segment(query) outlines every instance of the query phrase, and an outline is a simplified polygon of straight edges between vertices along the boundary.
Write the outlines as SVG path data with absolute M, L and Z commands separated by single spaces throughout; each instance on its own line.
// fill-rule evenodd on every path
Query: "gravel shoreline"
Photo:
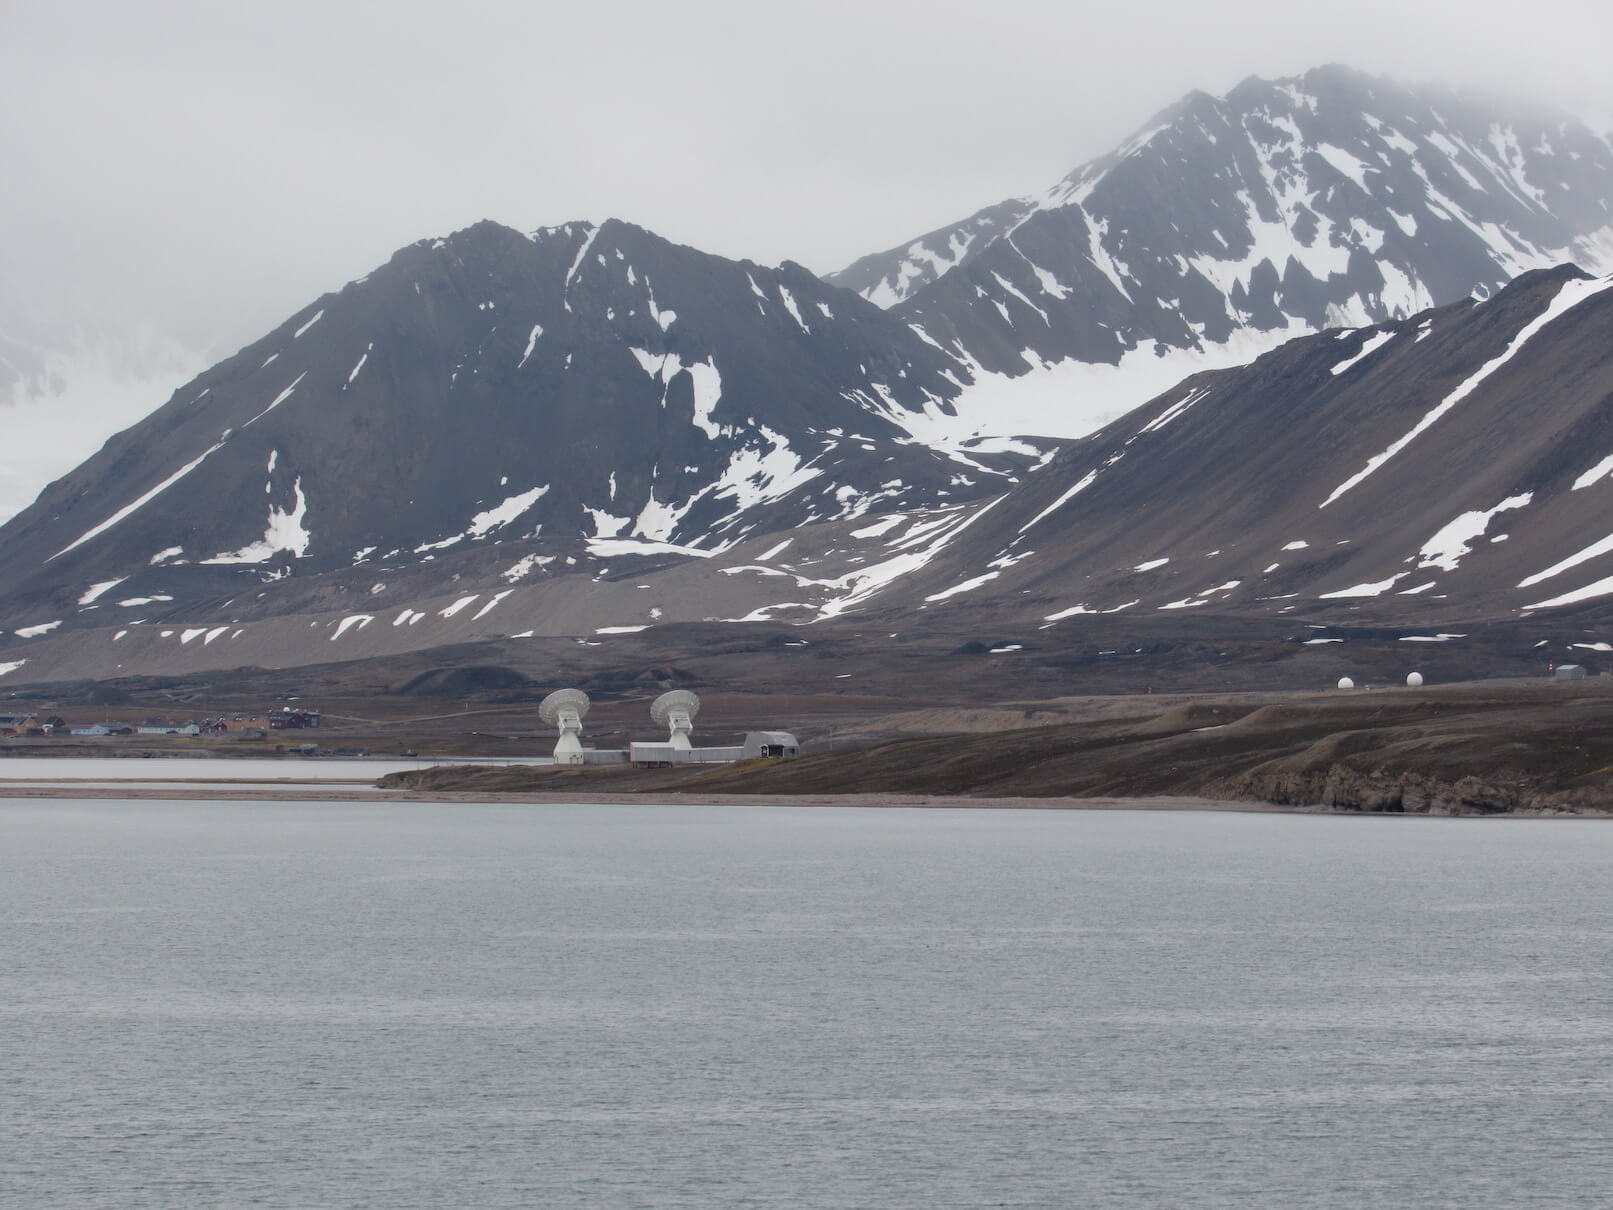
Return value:
M 682 805 L 859 807 L 957 809 L 1220 811 L 1252 813 L 1334 813 L 1321 808 L 1183 797 L 1127 798 L 1067 798 L 865 793 L 780 795 L 702 794 L 668 791 L 586 793 L 581 791 L 503 793 L 482 791 L 405 790 L 308 783 L 279 786 L 229 781 L 155 786 L 135 781 L 116 786 L 100 781 L 78 785 L 71 779 L 6 784 L 0 780 L 0 799 L 65 799 L 170 800 L 501 803 L 543 805 Z
M 1613 819 L 1613 813 L 1595 812 L 1540 813 L 1523 811 L 1452 817 L 1338 810 L 1328 807 L 1186 797 L 1017 797 L 862 793 L 854 794 L 744 795 L 671 792 L 613 793 L 502 793 L 466 791 L 416 791 L 307 784 L 279 786 L 227 782 L 159 787 L 132 782 L 125 786 L 77 785 L 67 779 L 58 782 L 0 783 L 0 799 L 89 800 L 151 800 L 275 802 L 468 803 L 527 805 L 615 805 L 862 808 L 953 810 L 966 809 L 1178 812 L 1182 811 L 1379 818 Z

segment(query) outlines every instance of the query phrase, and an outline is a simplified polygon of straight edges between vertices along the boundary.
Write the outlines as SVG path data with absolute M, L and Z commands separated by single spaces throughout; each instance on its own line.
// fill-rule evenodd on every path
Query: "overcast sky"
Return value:
M 490 218 L 524 229 L 580 218 L 623 217 L 705 250 L 772 263 L 788 257 L 825 272 L 1006 197 L 1040 189 L 1115 143 L 1192 87 L 1220 94 L 1246 75 L 1282 76 L 1333 60 L 1408 80 L 1501 86 L 1577 112 L 1603 132 L 1613 129 L 1613 7 L 1606 0 L 1265 2 L 1154 2 L 823 0 L 785 5 L 730 0 L 390 3 L 0 0 L 0 298 L 79 302 L 97 314 L 141 316 L 220 356 L 323 292 L 366 272 L 403 244 Z

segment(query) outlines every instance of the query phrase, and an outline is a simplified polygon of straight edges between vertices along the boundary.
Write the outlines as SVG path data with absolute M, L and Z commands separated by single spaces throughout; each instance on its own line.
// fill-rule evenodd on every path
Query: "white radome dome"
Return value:
M 1406 685 L 1414 688 L 1423 686 L 1423 675 L 1419 672 L 1413 671 L 1406 676 Z
M 1352 678 L 1347 676 L 1340 678 L 1337 684 L 1337 688 L 1341 690 L 1351 690 L 1355 688 L 1355 684 Z

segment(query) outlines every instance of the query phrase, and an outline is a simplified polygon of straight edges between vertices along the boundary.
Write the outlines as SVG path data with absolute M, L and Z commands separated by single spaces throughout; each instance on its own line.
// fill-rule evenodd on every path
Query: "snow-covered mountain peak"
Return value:
M 1113 152 L 1077 168 L 1042 195 L 1010 200 L 831 276 L 880 305 L 918 307 L 929 290 L 972 296 L 1014 311 L 1010 292 L 992 278 L 1008 278 L 1036 306 L 1089 308 L 1091 300 L 1149 311 L 1156 298 L 1182 322 L 1115 324 L 1134 345 L 1149 337 L 1178 348 L 1223 341 L 1231 327 L 1314 329 L 1329 321 L 1374 322 L 1478 292 L 1487 293 L 1521 271 L 1573 259 L 1593 271 L 1608 266 L 1613 204 L 1613 155 L 1607 140 L 1568 118 L 1519 106 L 1515 113 L 1438 88 L 1412 89 L 1335 64 L 1287 79 L 1248 78 L 1221 98 L 1195 92 L 1155 117 Z M 1034 347 L 1040 357 L 1093 359 L 1071 341 Z M 1006 267 L 1024 258 L 1035 263 L 1027 291 Z
M 830 279 L 881 305 L 965 365 L 968 387 L 953 404 L 959 418 L 1015 416 L 1012 430 L 1076 438 L 1168 385 L 1158 370 L 1169 363 L 1185 372 L 1232 363 L 1305 333 L 1386 322 L 1471 296 L 1486 298 L 1522 272 L 1571 261 L 1594 273 L 1613 269 L 1613 151 L 1605 139 L 1563 115 L 1466 97 L 1442 88 L 1412 88 L 1333 64 L 1288 79 L 1247 78 L 1221 98 L 1193 92 L 1149 121 L 1111 153 L 1080 166 L 1042 195 L 1011 199 L 892 251 L 865 258 Z

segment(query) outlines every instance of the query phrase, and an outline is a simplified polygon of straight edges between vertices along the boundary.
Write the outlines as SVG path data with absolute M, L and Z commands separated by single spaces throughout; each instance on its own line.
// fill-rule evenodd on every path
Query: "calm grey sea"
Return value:
M 1606 1206 L 1613 1202 L 1613 825 L 1598 822 L 1395 820 L 1224 814 L 732 808 L 0 801 L 0 1207 L 1431 1207 Z

